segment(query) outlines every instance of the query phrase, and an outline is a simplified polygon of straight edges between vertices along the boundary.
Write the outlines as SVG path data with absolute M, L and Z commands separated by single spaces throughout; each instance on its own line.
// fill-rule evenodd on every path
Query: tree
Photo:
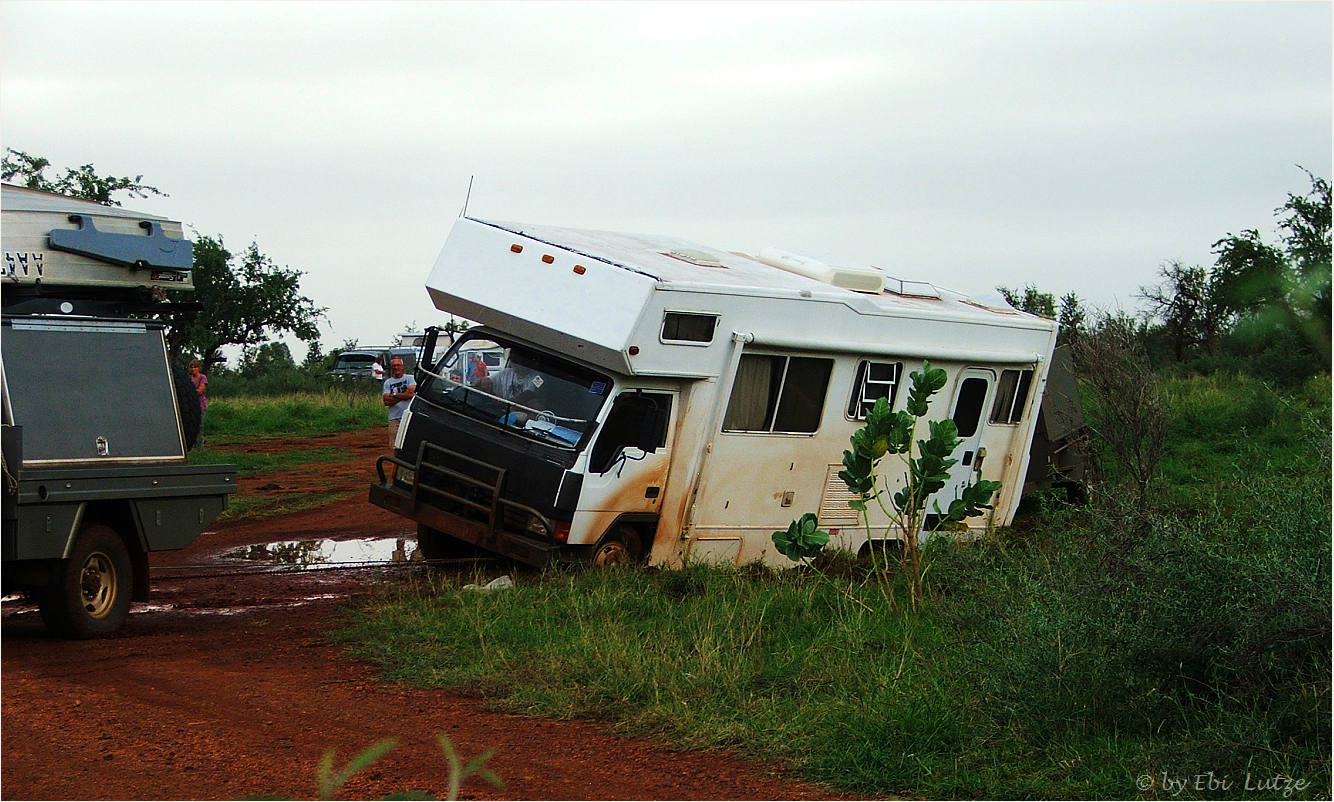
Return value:
M 325 363 L 329 356 L 322 351 L 322 345 L 320 340 L 317 338 L 307 342 L 308 348 L 307 353 L 301 365 L 302 369 L 318 372 L 322 372 L 327 369 Z
M 1218 284 L 1202 266 L 1183 266 L 1179 261 L 1172 261 L 1160 268 L 1161 283 L 1148 287 L 1141 287 L 1140 296 L 1150 303 L 1149 316 L 1162 320 L 1165 333 L 1177 362 L 1184 361 L 1188 350 L 1203 343 L 1211 354 L 1217 354 L 1219 336 L 1228 307 L 1219 301 Z
M 1096 423 L 1090 424 L 1095 436 L 1106 448 L 1102 474 L 1130 483 L 1136 492 L 1137 508 L 1142 513 L 1148 513 L 1153 485 L 1166 437 L 1167 409 L 1144 348 L 1144 331 L 1132 318 L 1124 314 L 1103 316 L 1072 348 L 1076 373 L 1084 390 L 1096 405 Z M 1148 519 L 1141 514 L 1141 524 Z
M 296 370 L 297 366 L 287 345 L 280 341 L 271 341 L 245 351 L 237 372 L 246 377 L 256 377 L 268 374 L 286 373 Z
M 1331 291 L 1331 198 L 1329 182 L 1305 171 L 1312 187 L 1308 195 L 1300 196 L 1289 193 L 1287 202 L 1274 212 L 1287 215 L 1279 221 L 1281 248 L 1264 243 L 1255 229 L 1229 235 L 1213 244 L 1217 259 L 1211 278 L 1220 307 L 1237 317 L 1241 334 L 1251 340 L 1263 340 L 1284 329 L 1299 333 L 1317 356 L 1327 364 L 1330 357 Z
M 997 290 L 1011 306 L 1016 309 L 1049 319 L 1056 319 L 1057 315 L 1054 295 L 1040 292 L 1035 285 L 1029 284 L 1021 290 L 1016 290 L 1003 286 L 997 286 Z
M 1058 344 L 1073 344 L 1084 332 L 1087 314 L 1082 302 L 1074 292 L 1069 292 L 1061 298 L 1058 320 Z
M 1073 291 L 1062 296 L 1058 310 L 1054 294 L 1041 292 L 1034 284 L 1028 284 L 1021 290 L 1016 290 L 1003 286 L 996 286 L 997 290 L 1013 308 L 1049 319 L 1058 320 L 1058 344 L 1070 343 L 1080 335 L 1086 317 L 1086 312 L 1081 301 Z
M 220 238 L 201 237 L 194 245 L 194 273 L 195 296 L 204 306 L 204 310 L 177 313 L 168 338 L 173 356 L 189 350 L 199 354 L 205 372 L 222 360 L 221 349 L 228 344 L 250 349 L 284 332 L 289 332 L 306 343 L 319 338 L 318 322 L 326 310 L 299 293 L 300 272 L 278 266 L 253 243 L 247 248 L 238 266 Z
M 90 163 L 77 168 L 67 168 L 64 175 L 52 182 L 45 177 L 45 170 L 51 166 L 49 160 L 9 148 L 0 164 L 0 178 L 8 182 L 18 178 L 22 186 L 91 201 L 105 205 L 120 206 L 119 202 L 110 196 L 116 192 L 128 192 L 131 197 L 144 198 L 154 195 L 168 196 L 156 188 L 141 183 L 142 175 L 138 175 L 133 178 L 126 177 L 98 176 Z
M 979 472 L 943 510 L 933 496 L 950 482 L 950 469 L 959 462 L 950 456 L 961 441 L 953 419 L 927 421 L 928 439 L 918 440 L 919 421 L 928 414 L 930 398 L 941 390 L 949 380 L 946 371 L 924 362 L 921 370 L 910 373 L 912 383 L 905 409 L 893 413 L 886 398 L 879 398 L 868 413 L 864 427 L 853 434 L 843 457 L 844 469 L 837 475 L 857 497 L 848 505 L 859 512 L 865 526 L 873 560 L 890 536 L 887 531 L 878 547 L 872 535 L 867 503 L 875 501 L 901 535 L 903 547 L 900 564 L 912 607 L 916 610 L 923 598 L 923 567 L 918 536 L 931 513 L 937 517 L 933 529 L 967 530 L 965 520 L 991 508 L 990 500 L 1001 487 L 1000 482 L 981 479 Z M 905 484 L 894 493 L 882 480 L 881 460 L 896 455 L 904 470 Z M 782 551 L 782 533 L 775 533 L 775 543 Z

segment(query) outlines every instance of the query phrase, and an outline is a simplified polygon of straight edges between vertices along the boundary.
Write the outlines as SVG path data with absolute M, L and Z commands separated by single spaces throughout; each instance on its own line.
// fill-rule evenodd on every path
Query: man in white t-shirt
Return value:
M 404 372 L 404 364 L 401 358 L 393 357 L 389 364 L 389 376 L 383 381 L 383 403 L 388 409 L 388 419 L 389 441 L 392 448 L 396 440 L 402 417 L 415 393 L 417 384 L 413 376 Z

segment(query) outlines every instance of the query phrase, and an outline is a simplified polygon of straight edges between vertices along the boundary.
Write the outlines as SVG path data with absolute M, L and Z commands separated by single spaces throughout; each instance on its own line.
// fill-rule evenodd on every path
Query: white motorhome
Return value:
M 466 333 L 429 371 L 418 369 L 418 392 L 404 418 L 394 456 L 382 457 L 370 501 L 418 522 L 421 546 L 428 557 L 451 556 L 465 543 L 537 565 L 553 560 L 605 562 L 641 559 L 674 567 L 690 561 L 790 564 L 774 547 L 770 535 L 807 511 L 816 512 L 837 547 L 858 552 L 869 542 L 838 473 L 850 438 L 878 397 L 902 409 L 910 374 L 926 360 L 948 372 L 949 382 L 933 401 L 930 419 L 953 417 L 960 431 L 953 480 L 938 496 L 942 507 L 977 476 L 1003 483 L 987 516 L 968 521 L 975 528 L 1009 524 L 1018 503 L 1056 334 L 1054 322 L 921 283 L 899 281 L 870 266 L 842 265 L 766 248 L 754 257 L 669 238 L 458 219 L 426 283 L 435 307 L 482 324 Z M 479 349 L 502 353 L 505 367 L 479 379 L 462 370 L 461 356 Z M 888 524 L 873 506 L 872 536 L 884 538 Z M 883 480 L 891 487 L 903 481 L 896 467 Z

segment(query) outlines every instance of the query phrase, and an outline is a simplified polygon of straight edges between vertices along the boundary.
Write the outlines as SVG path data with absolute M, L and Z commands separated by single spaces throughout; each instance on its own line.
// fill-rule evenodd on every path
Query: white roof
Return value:
M 1007 305 L 971 298 L 963 294 L 931 285 L 939 298 L 897 294 L 889 289 L 877 294 L 849 290 L 763 263 L 749 255 L 726 251 L 671 236 L 560 228 L 548 226 L 475 220 L 482 223 L 572 251 L 651 278 L 666 285 L 791 290 L 838 294 L 851 297 L 854 303 L 869 302 L 888 311 L 897 309 L 929 310 L 959 314 L 1026 316 Z M 887 286 L 895 286 L 898 280 L 887 276 Z M 699 264 L 707 259 L 716 262 L 717 267 Z

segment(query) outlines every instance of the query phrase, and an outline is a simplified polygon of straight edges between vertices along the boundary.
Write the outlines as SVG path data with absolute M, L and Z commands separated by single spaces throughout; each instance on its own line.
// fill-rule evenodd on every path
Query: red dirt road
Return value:
M 340 798 L 369 799 L 413 790 L 444 799 L 448 791 L 447 763 L 435 740 L 446 733 L 465 759 L 496 749 L 488 765 L 508 784 L 504 790 L 472 778 L 463 786 L 462 799 L 813 799 L 837 795 L 798 781 L 780 768 L 714 752 L 676 752 L 642 741 L 616 737 L 598 723 L 536 720 L 487 711 L 482 701 L 378 681 L 374 667 L 349 660 L 322 635 L 336 625 L 345 602 L 369 593 L 388 575 L 372 569 L 238 576 L 192 569 L 193 578 L 172 578 L 172 566 L 221 564 L 220 555 L 235 546 L 289 540 L 400 535 L 408 532 L 406 522 L 370 506 L 363 498 L 385 435 L 378 431 L 272 443 L 263 449 L 336 447 L 357 455 L 353 464 L 319 465 L 262 480 L 280 489 L 257 491 L 255 481 L 240 482 L 242 492 L 281 493 L 300 486 L 354 490 L 352 498 L 312 512 L 220 526 L 185 551 L 154 556 L 154 601 L 134 608 L 126 628 L 115 638 L 80 643 L 49 638 L 34 608 L 19 601 L 4 602 L 0 647 L 0 799 L 172 799 L 315 798 L 317 765 L 326 748 L 335 747 L 337 767 L 377 740 L 396 737 L 400 745 L 341 789 Z

